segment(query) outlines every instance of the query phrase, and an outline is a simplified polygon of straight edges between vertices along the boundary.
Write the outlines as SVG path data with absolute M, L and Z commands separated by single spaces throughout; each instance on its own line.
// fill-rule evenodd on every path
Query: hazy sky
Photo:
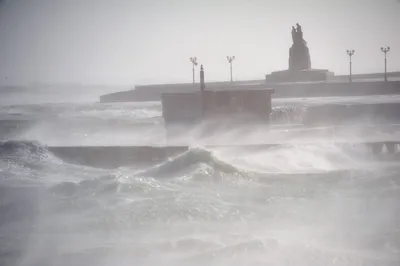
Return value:
M 291 45 L 291 26 L 298 22 L 303 26 L 304 36 L 310 48 L 312 67 L 329 69 L 337 74 L 346 74 L 348 70 L 348 57 L 345 49 L 355 49 L 353 73 L 379 72 L 383 70 L 383 54 L 380 50 L 380 46 L 390 46 L 388 70 L 400 70 L 400 2 L 396 0 L 207 0 L 0 0 L 0 84 L 24 84 L 32 82 L 68 82 L 90 84 L 110 84 L 121 85 L 166 82 L 191 82 L 191 64 L 188 57 L 196 56 L 205 67 L 207 80 L 229 80 L 229 66 L 225 56 L 235 54 L 234 79 L 262 79 L 267 72 L 288 69 L 288 50 Z

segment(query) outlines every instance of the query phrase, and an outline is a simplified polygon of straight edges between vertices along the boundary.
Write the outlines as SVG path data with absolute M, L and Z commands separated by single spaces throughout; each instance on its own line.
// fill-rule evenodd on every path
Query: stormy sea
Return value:
M 2 90 L 0 102 L 1 135 L 0 154 L 0 265 L 33 266 L 95 265 L 99 266 L 152 265 L 298 265 L 302 266 L 321 265 L 400 265 L 400 156 L 383 152 L 378 157 L 363 145 L 343 147 L 330 142 L 330 135 L 298 130 L 297 123 L 306 112 L 305 105 L 321 105 L 334 101 L 348 102 L 350 98 L 278 99 L 273 101 L 272 128 L 280 132 L 277 136 L 300 136 L 319 141 L 278 146 L 263 150 L 242 148 L 214 150 L 192 140 L 190 149 L 161 161 L 138 162 L 131 160 L 112 168 L 106 163 L 89 163 L 77 154 L 74 162 L 52 152 L 51 147 L 165 145 L 165 135 L 161 104 L 157 102 L 135 103 L 98 103 L 99 91 L 71 90 L 49 90 Z M 255 126 L 251 130 L 236 132 L 232 127 L 226 128 L 223 139 L 235 143 L 246 139 L 252 143 L 270 141 L 263 130 Z M 358 132 L 354 127 L 346 132 L 346 138 L 362 138 L 371 135 L 368 131 Z M 359 97 L 352 101 L 378 101 L 377 97 Z M 396 140 L 396 130 L 380 136 Z M 397 97 L 382 97 L 382 101 L 399 101 Z M 107 159 L 114 162 L 120 159 L 111 156 Z M 317 132 L 328 132 L 326 126 Z

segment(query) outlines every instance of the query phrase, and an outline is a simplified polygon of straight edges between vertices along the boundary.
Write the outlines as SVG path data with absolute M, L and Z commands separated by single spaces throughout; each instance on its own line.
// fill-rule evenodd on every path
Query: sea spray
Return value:
M 28 140 L 39 140 L 35 145 L 14 143 L 0 152 L 1 174 L 0 194 L 1 212 L 0 235 L 1 265 L 98 265 L 102 266 L 121 265 L 223 265 L 365 265 L 399 265 L 399 244 L 400 205 L 398 156 L 385 154 L 374 157 L 364 145 L 344 148 L 333 144 L 329 138 L 307 132 L 308 138 L 315 142 L 304 145 L 289 144 L 264 150 L 248 149 L 209 150 L 193 139 L 191 145 L 197 148 L 184 153 L 174 162 L 175 155 L 165 162 L 151 162 L 146 166 L 130 164 L 111 169 L 69 163 L 48 151 L 48 145 L 64 144 L 121 145 L 118 130 L 106 123 L 92 128 L 106 133 L 95 135 L 99 138 L 86 141 L 73 130 L 80 122 L 71 123 L 70 131 L 64 135 L 54 130 L 55 125 L 24 136 Z M 276 142 L 278 137 L 266 138 L 264 128 L 255 126 L 226 132 L 219 140 L 234 143 L 249 143 L 261 140 Z M 82 112 L 71 119 L 91 124 L 89 116 L 102 116 L 111 107 L 101 106 L 105 112 Z M 36 109 L 37 115 L 47 119 L 49 113 L 75 112 L 72 108 L 67 111 L 44 105 Z M 132 143 L 140 143 L 140 132 L 152 132 L 138 128 L 135 132 L 126 129 L 125 136 L 132 135 Z M 289 130 L 291 134 L 281 135 L 294 137 L 303 133 Z M 157 132 L 162 126 L 152 124 L 151 129 Z M 357 136 L 353 139 L 363 139 L 354 131 L 349 133 Z M 219 135 L 210 134 L 209 141 Z M 88 109 L 101 107 L 90 105 Z

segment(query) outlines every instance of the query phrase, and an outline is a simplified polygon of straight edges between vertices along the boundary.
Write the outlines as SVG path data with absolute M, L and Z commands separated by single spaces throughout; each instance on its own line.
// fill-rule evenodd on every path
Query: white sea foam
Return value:
M 327 134 L 304 134 L 303 138 L 321 140 L 312 144 L 285 145 L 262 150 L 237 148 L 211 149 L 202 147 L 201 143 L 192 142 L 193 148 L 166 161 L 150 163 L 145 166 L 132 164 L 106 170 L 83 164 L 71 164 L 49 152 L 45 145 L 54 144 L 88 144 L 82 134 L 86 133 L 94 145 L 100 144 L 102 140 L 108 144 L 135 143 L 161 135 L 154 115 L 158 107 L 146 105 L 140 107 L 128 105 L 90 105 L 66 106 L 62 105 L 20 106 L 16 112 L 34 113 L 42 122 L 15 135 L 15 141 L 3 144 L 0 148 L 0 208 L 1 265 L 196 265 L 370 265 L 399 265 L 400 240 L 400 182 L 398 178 L 398 156 L 385 154 L 376 157 L 364 146 L 342 147 L 327 141 Z M 263 137 L 263 131 L 251 128 L 246 135 L 241 131 L 228 131 L 218 140 L 250 142 Z M 358 139 L 362 137 L 359 130 L 344 132 Z M 106 120 L 121 117 L 121 123 L 110 125 Z M 301 136 L 299 131 L 291 137 Z M 129 125 L 130 116 L 135 120 Z

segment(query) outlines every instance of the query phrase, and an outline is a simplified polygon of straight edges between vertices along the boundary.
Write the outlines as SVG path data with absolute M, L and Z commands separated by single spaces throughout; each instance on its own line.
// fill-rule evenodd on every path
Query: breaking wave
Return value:
M 103 169 L 77 164 L 70 164 L 54 156 L 49 148 L 37 142 L 9 141 L 0 144 L 0 160 L 3 164 L 14 158 L 15 165 L 11 168 L 2 167 L 2 175 L 8 177 L 0 183 L 1 214 L 0 225 L 3 241 L 1 262 L 18 261 L 17 265 L 67 265 L 71 263 L 89 265 L 129 265 L 133 260 L 139 265 L 153 265 L 163 260 L 166 264 L 183 265 L 228 265 L 234 261 L 252 265 L 267 264 L 273 261 L 274 265 L 320 265 L 339 260 L 342 265 L 364 264 L 396 265 L 400 250 L 399 233 L 393 230 L 400 221 L 398 209 L 400 183 L 397 177 L 398 167 L 366 167 L 375 160 L 364 147 L 343 150 L 332 145 L 288 145 L 264 150 L 228 148 L 216 150 L 194 147 L 160 162 L 142 166 L 132 164 L 112 169 Z M 21 177 L 40 180 L 37 182 L 24 183 Z
M 151 105 L 144 107 L 90 105 L 86 107 L 53 106 L 49 109 L 42 106 L 13 107 L 14 113 L 32 114 L 45 123 L 35 125 L 23 133 L 0 143 L 0 265 L 104 265 L 230 265 L 234 263 L 241 265 L 398 265 L 400 249 L 398 225 L 400 221 L 400 190 L 398 154 L 383 154 L 376 156 L 364 145 L 342 146 L 320 141 L 310 144 L 287 144 L 268 147 L 227 147 L 213 148 L 196 145 L 175 152 L 156 160 L 136 161 L 122 155 L 129 147 L 99 147 L 121 141 L 121 132 L 132 138 L 145 134 L 150 140 L 158 129 L 157 118 L 158 107 Z M 300 113 L 293 108 L 275 108 L 273 113 L 281 123 L 287 123 Z M 104 122 L 121 116 L 127 121 L 134 120 L 130 128 Z M 67 158 L 53 148 L 62 144 L 61 149 L 72 151 L 72 158 Z M 239 143 L 245 136 L 239 132 L 228 139 Z M 89 145 L 85 138 L 90 139 L 94 153 L 86 153 L 84 145 Z M 138 130 L 134 125 L 152 125 L 148 130 Z M 140 150 L 140 157 L 150 154 L 150 148 Z M 108 135 L 100 135 L 99 130 L 108 130 Z M 138 138 L 141 145 L 147 145 L 143 138 Z M 104 158 L 104 165 L 96 158 Z
M 106 147 L 48 147 L 33 141 L 7 141 L 0 143 L 0 161 L 4 169 L 27 169 L 28 172 L 35 169 L 41 171 L 58 167 L 85 167 L 105 170 L 112 169 L 128 168 L 132 170 L 132 174 L 143 177 L 175 177 L 179 172 L 183 174 L 191 169 L 206 168 L 220 173 L 240 175 L 287 174 L 302 173 L 306 174 L 375 168 L 384 161 L 386 166 L 390 163 L 395 163 L 399 156 L 395 154 L 383 154 L 377 157 L 368 146 L 360 144 L 356 145 L 338 145 L 333 143 L 299 144 L 266 145 L 262 146 L 253 145 L 235 146 L 217 146 L 210 148 L 184 146 L 170 147 L 128 147 L 122 146 Z M 100 153 L 103 164 L 110 164 L 114 167 L 102 167 L 98 163 L 94 166 L 90 162 Z M 64 152 L 51 152 L 55 148 Z M 144 158 L 137 161 L 129 158 Z M 71 156 L 76 160 L 70 161 Z M 73 155 L 65 157 L 68 153 Z

